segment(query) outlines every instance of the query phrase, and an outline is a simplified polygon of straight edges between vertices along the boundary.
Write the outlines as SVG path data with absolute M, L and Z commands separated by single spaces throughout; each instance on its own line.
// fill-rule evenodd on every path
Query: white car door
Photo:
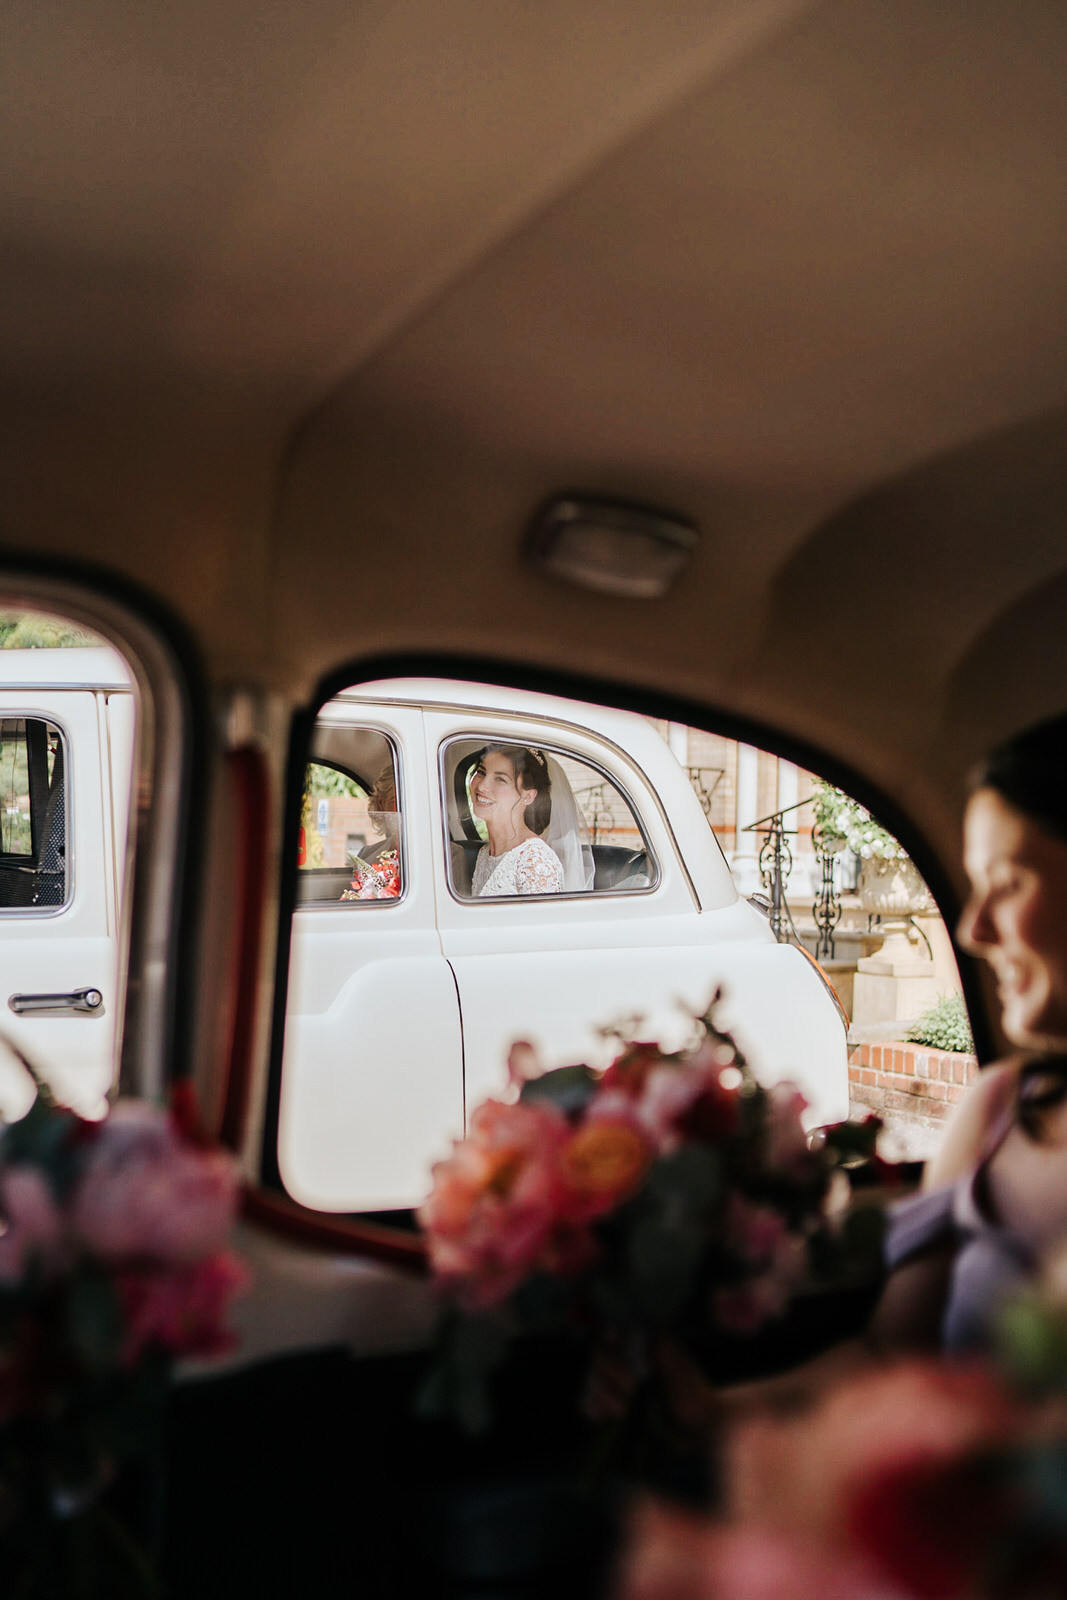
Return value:
M 654 754 L 662 797 L 618 743 L 583 729 L 491 713 L 427 711 L 428 766 L 440 766 L 438 833 L 455 837 L 458 788 L 451 751 L 466 752 L 480 739 L 536 746 L 586 787 L 582 802 L 591 837 L 604 817 L 607 838 L 642 842 L 649 871 L 602 885 L 599 858 L 619 851 L 617 844 L 593 845 L 598 882 L 586 892 L 473 899 L 456 880 L 456 846 L 439 855 L 441 944 L 457 978 L 464 1034 L 467 1114 L 486 1095 L 504 1091 L 507 1048 L 518 1037 L 537 1044 L 546 1067 L 579 1060 L 605 1066 L 617 1043 L 597 1030 L 614 1025 L 677 1048 L 691 1031 L 693 1011 L 703 1010 L 718 985 L 725 991 L 721 1019 L 733 1029 L 763 1082 L 793 1078 L 806 1093 L 812 1122 L 847 1115 L 847 1075 L 844 1032 L 832 999 L 801 951 L 774 943 L 765 920 L 738 896 L 681 768 L 652 730 L 619 725 L 619 737 L 646 732 L 658 742 Z M 683 860 L 668 815 L 701 863 L 695 882 Z
M 0 1027 L 63 1101 L 84 1115 L 99 1115 L 113 1078 L 117 1019 L 120 1009 L 117 966 L 118 918 L 115 817 L 111 801 L 106 696 L 101 690 L 3 688 L 0 692 L 0 979 L 4 1021 Z M 33 1086 L 8 1058 L 0 1071 L 0 1108 L 7 1116 L 21 1115 L 33 1098 Z M 132 696 L 124 695 L 122 725 L 132 727 Z M 127 794 L 129 785 L 129 751 L 120 760 Z
M 444 1155 L 463 1127 L 463 1060 L 456 987 L 436 930 L 430 813 L 421 710 L 411 706 L 383 707 L 339 701 L 327 705 L 320 717 L 312 748 L 313 774 L 305 804 L 304 855 L 294 916 L 281 1084 L 278 1155 L 281 1178 L 292 1197 L 316 1210 L 375 1211 L 415 1205 L 428 1193 L 431 1163 Z M 366 865 L 353 870 L 345 864 L 353 855 Z M 369 802 L 377 786 L 381 811 Z

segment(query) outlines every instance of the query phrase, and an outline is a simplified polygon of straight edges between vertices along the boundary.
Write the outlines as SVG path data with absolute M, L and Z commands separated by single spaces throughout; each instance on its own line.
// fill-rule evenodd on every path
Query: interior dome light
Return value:
M 696 527 L 674 516 L 629 505 L 566 496 L 549 502 L 537 515 L 531 529 L 527 553 L 532 564 L 541 571 L 578 586 L 606 594 L 632 598 L 657 598 L 665 595 L 686 564 L 698 538 Z

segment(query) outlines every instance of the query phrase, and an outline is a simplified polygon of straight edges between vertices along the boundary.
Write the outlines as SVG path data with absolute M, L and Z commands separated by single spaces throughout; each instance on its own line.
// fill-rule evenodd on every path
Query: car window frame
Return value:
M 357 728 L 380 734 L 387 741 L 392 756 L 398 815 L 401 819 L 399 834 L 400 892 L 397 896 L 361 900 L 330 900 L 301 902 L 295 898 L 292 909 L 293 916 L 303 913 L 347 911 L 355 905 L 398 908 L 408 900 L 411 881 L 411 854 L 408 837 L 409 824 L 405 824 L 406 810 L 406 783 L 399 740 L 396 731 L 370 719 L 331 722 L 328 726 Z M 315 732 L 321 723 L 317 714 L 312 725 L 308 757 L 304 765 L 304 772 L 309 765 L 329 765 L 363 787 L 363 780 L 358 774 L 330 760 L 324 760 L 315 755 L 312 747 Z M 297 865 L 294 889 L 299 885 L 302 868 Z

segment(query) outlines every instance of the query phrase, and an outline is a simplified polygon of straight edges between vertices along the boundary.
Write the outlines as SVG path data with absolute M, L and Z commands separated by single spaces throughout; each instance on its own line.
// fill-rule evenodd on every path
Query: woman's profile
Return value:
M 1067 1241 L 1067 715 L 1027 730 L 995 748 L 974 775 L 964 819 L 964 863 L 971 889 L 957 932 L 961 945 L 990 966 L 996 982 L 1004 1033 L 1023 1053 L 985 1070 L 952 1121 L 939 1154 L 927 1165 L 922 1195 L 896 1209 L 887 1247 L 892 1274 L 877 1323 L 890 1343 L 930 1339 L 957 1350 L 982 1345 L 1002 1294 L 1043 1267 Z
M 471 893 L 476 897 L 560 893 L 564 887 L 563 862 L 542 837 L 552 814 L 551 781 L 547 761 L 543 752 L 521 745 L 491 744 L 479 753 L 469 784 L 472 813 L 485 826 L 488 842 L 481 847 L 474 868 Z

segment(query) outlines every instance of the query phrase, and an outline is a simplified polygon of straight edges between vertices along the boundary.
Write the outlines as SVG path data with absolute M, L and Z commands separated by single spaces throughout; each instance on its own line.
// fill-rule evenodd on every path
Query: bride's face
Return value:
M 964 828 L 964 862 L 972 888 L 959 925 L 960 943 L 990 964 L 996 979 L 1005 1033 L 1016 1043 L 1032 1047 L 1067 1038 L 1067 844 L 1038 827 L 991 788 L 977 790 L 967 805 Z
M 508 757 L 498 752 L 487 752 L 478 765 L 470 783 L 472 806 L 476 815 L 490 826 L 495 822 L 519 823 L 523 821 L 527 807 L 536 799 L 536 789 L 519 789 L 513 764 Z

